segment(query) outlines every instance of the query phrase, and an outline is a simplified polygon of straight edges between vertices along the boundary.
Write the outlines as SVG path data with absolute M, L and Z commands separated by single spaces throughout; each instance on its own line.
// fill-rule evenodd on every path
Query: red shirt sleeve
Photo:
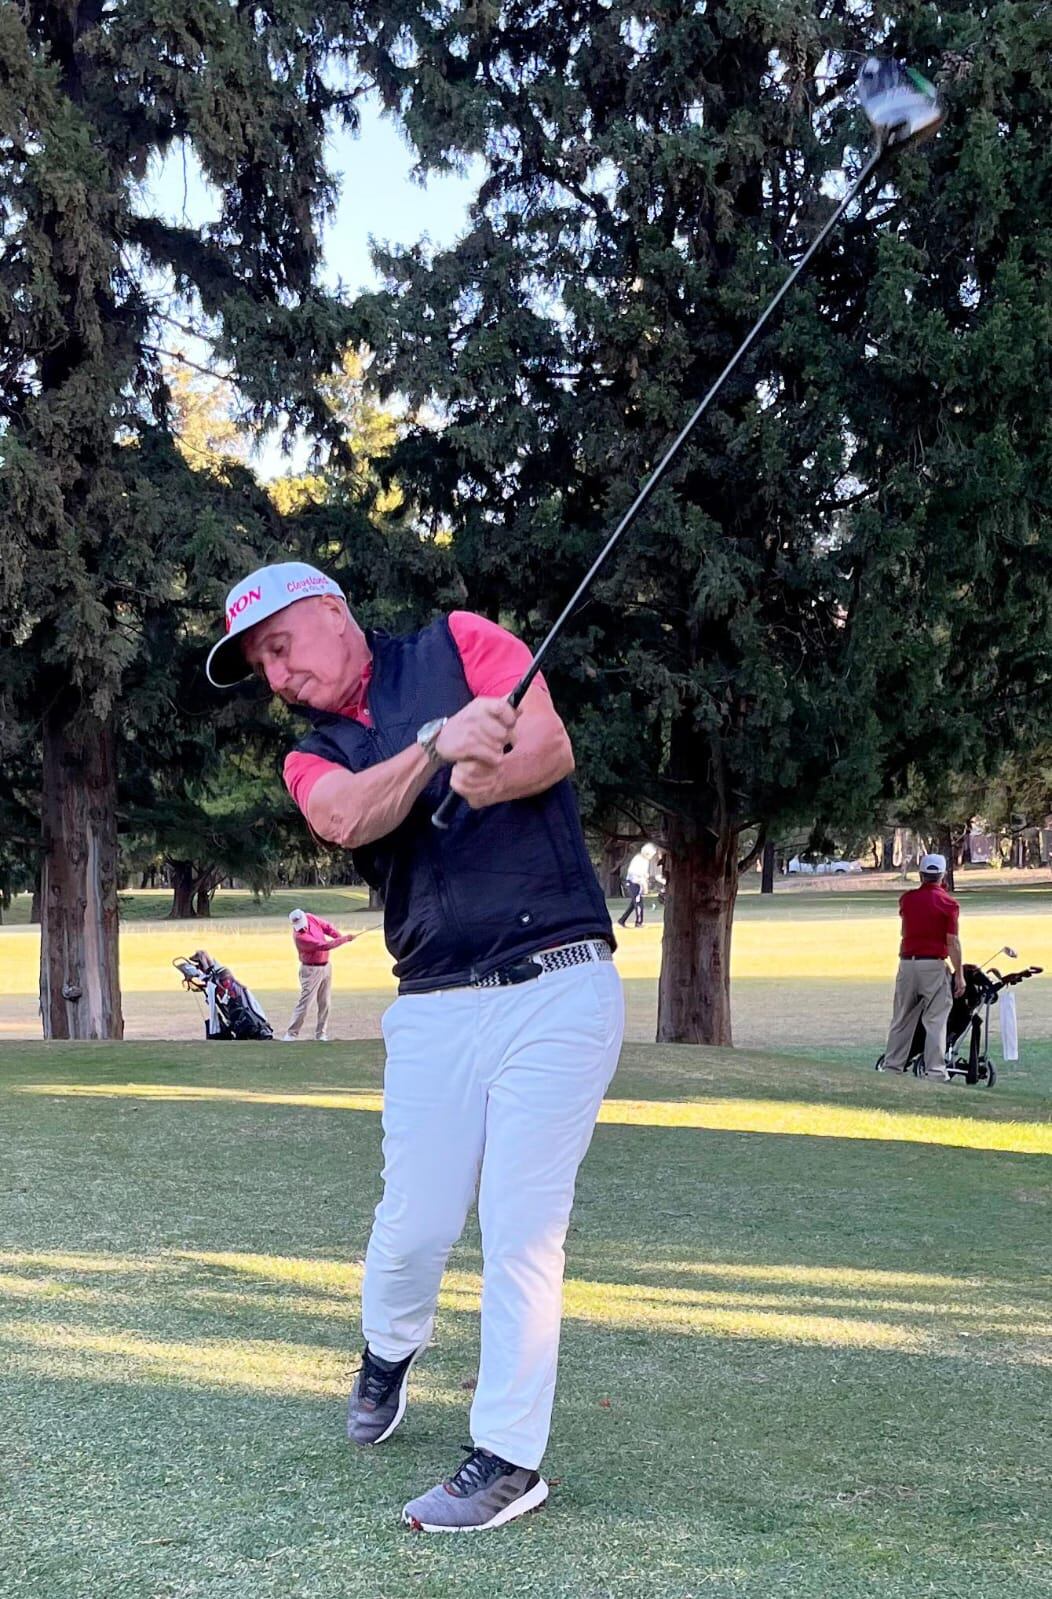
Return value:
M 317 780 L 329 771 L 342 770 L 340 766 L 319 756 L 293 751 L 286 757 L 283 768 L 283 778 L 287 789 L 299 809 L 305 815 L 309 796 Z
M 527 670 L 532 653 L 524 643 L 502 627 L 475 613 L 456 611 L 449 615 L 449 627 L 460 656 L 468 686 L 473 696 L 498 697 L 509 694 Z M 535 680 L 547 693 L 543 676 L 539 675 Z
M 298 952 L 303 956 L 321 951 L 325 946 L 325 938 L 308 925 L 305 929 L 294 933 L 294 941 Z
M 947 896 L 949 902 L 947 906 L 947 934 L 954 936 L 958 935 L 959 925 L 959 903 L 951 896 Z
M 342 936 L 336 927 L 320 918 L 316 918 L 319 926 L 327 937 L 335 939 Z

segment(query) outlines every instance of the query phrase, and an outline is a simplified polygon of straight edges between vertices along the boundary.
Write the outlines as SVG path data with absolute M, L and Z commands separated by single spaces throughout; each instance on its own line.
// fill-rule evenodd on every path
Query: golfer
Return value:
M 628 894 L 628 903 L 619 921 L 620 927 L 625 927 L 630 916 L 634 913 L 634 927 L 644 926 L 644 897 L 650 885 L 651 864 L 657 852 L 653 844 L 647 843 L 633 856 L 626 873 L 626 882 Z
M 886 1071 L 905 1072 L 918 1017 L 925 1028 L 925 1075 L 934 1081 L 950 1082 L 945 1063 L 947 1026 L 953 998 L 965 992 L 962 950 L 958 934 L 959 902 L 942 887 L 947 862 L 941 854 L 926 854 L 920 861 L 921 886 L 900 896 L 899 906 L 902 934 L 893 1015 L 882 1068 Z M 953 970 L 952 991 L 945 963 L 948 956 Z
M 363 1287 L 364 1355 L 349 1402 L 348 1431 L 353 1442 L 370 1447 L 389 1439 L 405 1413 L 410 1369 L 429 1343 L 443 1269 L 477 1191 L 484 1260 L 480 1367 L 471 1412 L 472 1451 L 447 1479 L 404 1506 L 403 1520 L 428 1532 L 496 1528 L 544 1502 L 549 1489 L 539 1470 L 549 1434 L 560 1335 L 563 1250 L 577 1172 L 620 1049 L 624 1016 L 611 923 L 585 844 L 569 779 L 574 763 L 569 739 L 540 677 L 516 710 L 506 700 L 530 658 L 521 642 L 482 617 L 457 611 L 404 638 L 361 631 L 335 582 L 310 566 L 287 562 L 252 573 L 227 596 L 227 637 L 210 652 L 208 674 L 218 686 L 232 685 L 254 668 L 281 698 L 304 708 L 310 728 L 285 765 L 285 781 L 316 835 L 350 850 L 359 873 L 385 896 L 385 934 L 400 992 L 382 1022 L 386 1044 L 383 1193 L 369 1241 Z M 433 828 L 430 816 L 451 787 L 463 801 L 448 832 Z
M 356 935 L 342 935 L 339 930 L 324 920 L 297 908 L 289 914 L 295 946 L 299 957 L 300 995 L 282 1041 L 297 1041 L 312 1000 L 316 1003 L 316 1041 L 328 1041 L 327 1030 L 331 1005 L 332 975 L 329 956 L 332 950 L 352 941 Z

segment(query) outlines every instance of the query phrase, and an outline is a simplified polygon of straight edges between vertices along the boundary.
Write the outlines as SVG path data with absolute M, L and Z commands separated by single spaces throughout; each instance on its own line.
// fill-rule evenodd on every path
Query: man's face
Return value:
M 247 631 L 242 649 L 247 663 L 266 680 L 271 690 L 289 704 L 302 704 L 318 710 L 337 711 L 352 701 L 370 655 L 363 636 L 343 602 L 330 595 L 299 600 Z

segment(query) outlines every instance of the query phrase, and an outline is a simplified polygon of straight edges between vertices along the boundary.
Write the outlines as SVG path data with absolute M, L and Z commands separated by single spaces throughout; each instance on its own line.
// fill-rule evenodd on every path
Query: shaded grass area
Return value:
M 247 1599 L 262 1595 L 397 1599 L 525 1590 L 556 1599 L 690 1599 L 703 1594 L 1036 1599 L 1047 1591 L 1047 1423 L 1052 1307 L 1039 1279 L 1052 1254 L 1047 1159 L 989 1143 L 1048 1146 L 1047 1107 L 1011 1089 L 982 1096 L 871 1076 L 846 1063 L 692 1049 L 628 1048 L 582 1176 L 568 1248 L 567 1316 L 550 1472 L 557 1480 L 548 1510 L 487 1539 L 427 1542 L 398 1527 L 399 1505 L 458 1461 L 477 1356 L 478 1237 L 472 1227 L 450 1262 L 434 1348 L 420 1368 L 406 1425 L 384 1450 L 353 1453 L 342 1439 L 342 1400 L 354 1369 L 362 1250 L 378 1190 L 380 1045 L 364 1043 L 314 1051 L 167 1045 L 0 1047 L 0 1405 L 4 1434 L 0 1591 L 19 1599 L 117 1593 L 125 1599 Z

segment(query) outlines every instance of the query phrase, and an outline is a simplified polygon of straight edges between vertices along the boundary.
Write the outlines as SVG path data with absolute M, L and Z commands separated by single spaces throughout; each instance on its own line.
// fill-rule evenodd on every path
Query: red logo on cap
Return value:
M 250 605 L 261 599 L 261 589 L 255 588 L 247 591 L 243 594 L 227 609 L 226 631 L 229 632 L 236 618 Z
M 318 574 L 287 582 L 287 590 L 290 594 L 301 590 L 328 586 L 329 580 L 323 575 Z

